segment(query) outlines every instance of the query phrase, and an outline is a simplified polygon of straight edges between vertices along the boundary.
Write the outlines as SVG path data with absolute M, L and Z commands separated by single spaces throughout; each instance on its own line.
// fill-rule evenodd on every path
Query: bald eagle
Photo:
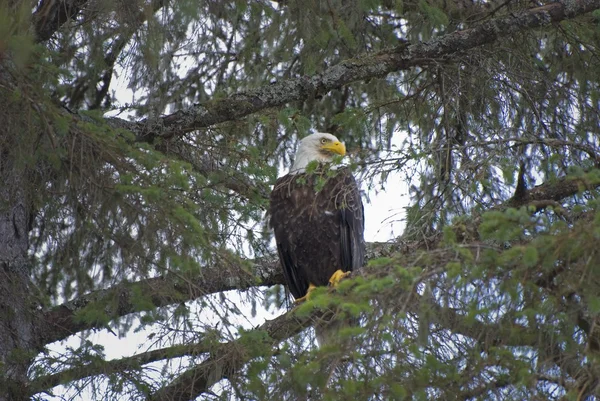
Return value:
M 346 152 L 345 145 L 334 136 L 327 133 L 316 133 L 306 137 L 301 140 L 290 172 L 276 181 L 270 197 L 270 225 L 274 231 L 279 257 L 288 289 L 298 302 L 306 299 L 308 293 L 316 286 L 335 285 L 352 270 L 362 267 L 364 260 L 365 245 L 363 235 L 364 230 L 363 207 L 357 184 L 350 170 L 346 167 L 335 168 L 331 163 L 335 155 L 344 156 Z

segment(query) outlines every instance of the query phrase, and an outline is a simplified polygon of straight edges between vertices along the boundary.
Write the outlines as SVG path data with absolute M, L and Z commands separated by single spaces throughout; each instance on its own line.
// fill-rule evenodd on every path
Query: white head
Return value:
M 291 175 L 304 172 L 308 164 L 313 161 L 317 161 L 323 163 L 328 163 L 333 161 L 334 154 L 344 156 L 346 153 L 345 145 L 338 140 L 334 135 L 327 133 L 316 133 L 307 136 L 300 141 L 298 149 L 295 156 L 295 160 L 290 170 Z

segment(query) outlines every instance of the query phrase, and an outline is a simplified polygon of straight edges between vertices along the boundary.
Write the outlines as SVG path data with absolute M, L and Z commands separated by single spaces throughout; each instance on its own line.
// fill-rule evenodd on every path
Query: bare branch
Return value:
M 532 205 L 536 207 L 536 211 L 541 210 L 547 206 L 554 206 L 557 202 L 574 195 L 581 191 L 598 188 L 599 183 L 595 182 L 587 182 L 583 179 L 574 177 L 563 177 L 553 182 L 548 182 L 535 187 L 530 190 L 526 191 L 517 199 L 512 198 L 501 206 L 493 208 L 496 210 L 501 210 L 510 207 L 518 207 L 528 205 Z

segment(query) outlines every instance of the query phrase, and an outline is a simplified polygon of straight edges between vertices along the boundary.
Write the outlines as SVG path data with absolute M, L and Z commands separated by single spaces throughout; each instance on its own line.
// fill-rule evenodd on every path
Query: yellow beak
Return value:
M 346 149 L 344 144 L 339 141 L 335 141 L 335 142 L 328 143 L 323 145 L 322 149 L 338 154 L 344 157 L 346 153 Z

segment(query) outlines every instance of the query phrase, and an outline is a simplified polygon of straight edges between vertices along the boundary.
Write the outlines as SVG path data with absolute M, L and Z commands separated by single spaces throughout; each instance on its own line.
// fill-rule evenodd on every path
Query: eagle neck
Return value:
M 289 174 L 300 174 L 305 172 L 307 165 L 313 161 L 317 161 L 320 163 L 328 163 L 332 161 L 332 157 L 327 156 L 322 154 L 318 152 L 311 152 L 304 149 L 300 148 L 296 154 L 296 158 L 290 170 Z

